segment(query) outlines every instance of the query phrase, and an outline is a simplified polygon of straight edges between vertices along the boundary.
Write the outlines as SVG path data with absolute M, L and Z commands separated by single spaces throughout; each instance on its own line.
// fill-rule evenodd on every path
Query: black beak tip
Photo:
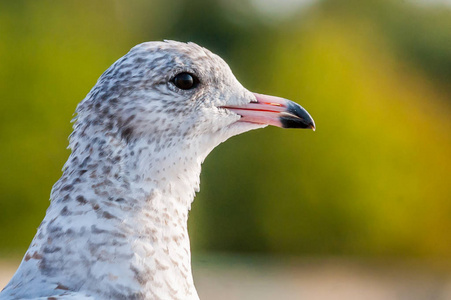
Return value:
M 287 106 L 287 110 L 285 115 L 284 113 L 280 118 L 281 123 L 283 128 L 305 128 L 311 129 L 315 132 L 316 127 L 313 119 L 307 111 L 301 106 L 294 102 L 290 101 Z

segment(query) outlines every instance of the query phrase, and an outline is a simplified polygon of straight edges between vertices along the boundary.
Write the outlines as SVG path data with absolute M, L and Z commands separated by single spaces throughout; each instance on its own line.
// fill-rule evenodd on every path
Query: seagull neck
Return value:
M 62 285 L 70 289 L 84 289 L 90 292 L 98 293 L 107 291 L 111 294 L 97 294 L 106 297 L 132 298 L 137 295 L 144 298 L 175 299 L 198 299 L 194 284 L 191 270 L 190 243 L 187 228 L 188 213 L 195 193 L 199 186 L 200 160 L 185 156 L 180 158 L 174 152 L 167 156 L 152 156 L 149 151 L 140 151 L 137 147 L 124 149 L 120 153 L 110 153 L 101 159 L 94 156 L 104 156 L 99 149 L 78 153 L 74 151 L 69 158 L 62 176 L 54 186 L 51 196 L 52 202 L 33 242 L 32 246 L 27 253 L 28 257 L 45 257 L 40 266 L 42 272 L 58 274 L 59 279 L 66 277 L 68 282 Z M 86 271 L 93 276 L 92 281 L 87 281 Z M 126 294 L 117 294 L 119 290 Z M 79 268 L 73 266 L 84 266 Z

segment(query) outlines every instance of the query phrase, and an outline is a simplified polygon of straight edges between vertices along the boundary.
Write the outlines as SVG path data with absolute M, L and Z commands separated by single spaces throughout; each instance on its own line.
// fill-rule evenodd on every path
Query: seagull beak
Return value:
M 242 106 L 223 106 L 222 108 L 228 109 L 241 116 L 240 122 L 246 122 L 271 125 L 283 128 L 309 128 L 315 131 L 315 124 L 312 118 L 304 108 L 298 104 L 292 101 L 283 98 L 260 94 L 254 93 L 256 101 Z

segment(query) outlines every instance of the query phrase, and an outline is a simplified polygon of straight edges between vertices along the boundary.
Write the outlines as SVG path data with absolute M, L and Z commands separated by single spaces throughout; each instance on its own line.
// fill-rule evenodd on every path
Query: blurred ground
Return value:
M 366 260 L 335 258 L 316 258 L 288 259 L 278 260 L 263 256 L 254 257 L 209 255 L 193 257 L 195 282 L 201 299 L 231 300 L 236 299 L 275 299 L 279 300 L 298 299 L 320 300 L 324 299 L 349 300 L 355 299 L 376 300 L 451 300 L 451 267 L 442 263 L 438 265 L 432 262 L 396 261 L 378 260 Z M 4 287 L 15 270 L 21 259 L 7 261 L 0 261 L 0 287 Z

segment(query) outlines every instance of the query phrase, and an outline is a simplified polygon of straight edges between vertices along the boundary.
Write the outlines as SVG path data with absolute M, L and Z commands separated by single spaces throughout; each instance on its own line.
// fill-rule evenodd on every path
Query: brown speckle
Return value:
M 69 290 L 69 288 L 61 284 L 57 284 L 59 285 L 54 289 L 66 290 Z
M 111 219 L 116 218 L 116 217 L 108 212 L 104 211 L 106 212 L 103 212 L 102 217 L 107 219 Z
M 24 259 L 25 261 L 29 261 L 31 258 L 36 259 L 42 259 L 42 255 L 35 251 L 33 254 L 34 255 L 29 255 L 31 254 L 27 253 Z
M 87 200 L 82 196 L 80 195 L 76 197 L 76 201 L 80 203 L 81 204 L 86 204 L 87 202 Z

